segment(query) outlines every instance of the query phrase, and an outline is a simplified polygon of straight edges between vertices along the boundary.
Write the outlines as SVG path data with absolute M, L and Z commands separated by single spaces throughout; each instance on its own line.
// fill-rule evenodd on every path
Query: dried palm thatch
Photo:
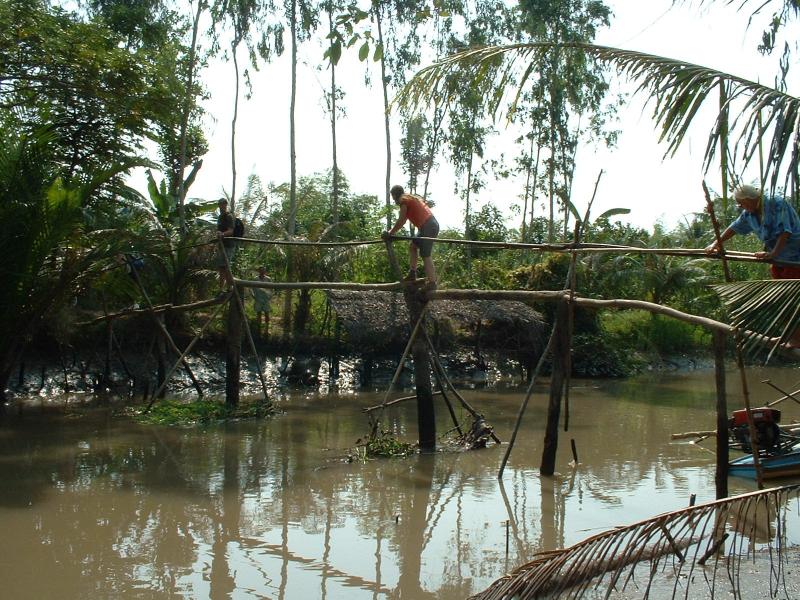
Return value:
M 765 336 L 774 340 L 768 359 L 780 344 L 786 342 L 800 325 L 800 280 L 793 279 L 759 280 L 720 284 L 712 287 L 719 295 L 731 315 L 731 325 L 743 332 L 745 350 L 751 355 L 755 355 L 765 349 L 761 336 Z
M 800 495 L 800 484 L 750 493 L 663 514 L 650 519 L 599 534 L 565 549 L 542 553 L 535 559 L 493 583 L 488 589 L 474 596 L 470 600 L 520 600 L 545 597 L 580 598 L 592 587 L 595 591 L 594 597 L 611 597 L 614 592 L 623 591 L 633 581 L 636 564 L 649 563 L 647 582 L 636 581 L 647 599 L 655 580 L 670 565 L 674 580 L 672 596 L 697 597 L 690 587 L 707 585 L 708 589 L 703 592 L 714 598 L 717 571 L 721 565 L 726 569 L 736 597 L 741 597 L 739 579 L 743 558 L 765 545 L 769 548 L 770 566 L 770 597 L 785 585 L 783 512 L 789 499 Z M 708 572 L 702 567 L 713 555 L 713 562 Z
M 336 313 L 351 345 L 362 350 L 378 351 L 406 343 L 409 332 L 409 315 L 402 294 L 382 291 L 368 293 L 338 290 L 330 290 L 327 294 L 332 307 Z M 438 322 L 449 320 L 464 329 L 473 329 L 481 322 L 488 326 L 504 330 L 504 345 L 508 347 L 510 337 L 515 336 L 521 346 L 534 350 L 541 345 L 546 326 L 543 315 L 523 302 L 499 300 L 437 300 L 430 304 L 428 311 L 431 318 Z

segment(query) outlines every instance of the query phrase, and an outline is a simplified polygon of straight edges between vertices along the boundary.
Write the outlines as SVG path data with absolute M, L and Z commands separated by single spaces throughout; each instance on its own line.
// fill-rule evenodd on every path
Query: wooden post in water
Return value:
M 240 288 L 234 287 L 229 302 L 226 329 L 226 370 L 225 401 L 228 406 L 235 406 L 239 404 L 240 385 L 241 351 L 243 332 L 242 324 L 243 318 L 239 308 L 239 299 L 235 296 L 240 293 Z
M 424 336 L 418 334 L 413 341 L 411 351 L 414 367 L 414 376 L 417 399 L 418 431 L 419 448 L 424 451 L 434 451 L 436 447 L 436 437 L 435 414 L 433 402 L 433 393 L 431 377 L 431 366 L 427 343 Z M 409 283 L 404 290 L 404 296 L 409 311 L 412 328 L 422 316 L 426 301 L 420 298 L 419 291 L 415 285 Z M 424 328 L 424 323 L 419 325 Z
M 561 402 L 566 376 L 566 368 L 569 363 L 568 356 L 570 345 L 568 337 L 568 306 L 566 301 L 562 301 L 557 304 L 555 319 L 552 351 L 551 356 L 552 366 L 549 401 L 543 451 L 539 474 L 547 476 L 553 475 L 555 471 L 555 463 L 558 440 L 558 432 Z
M 713 331 L 713 342 L 715 361 L 716 400 L 716 418 L 717 422 L 716 439 L 716 470 L 715 474 L 716 494 L 716 499 L 722 499 L 728 497 L 728 474 L 729 452 L 728 427 L 725 369 L 724 363 L 726 335 L 719 331 Z

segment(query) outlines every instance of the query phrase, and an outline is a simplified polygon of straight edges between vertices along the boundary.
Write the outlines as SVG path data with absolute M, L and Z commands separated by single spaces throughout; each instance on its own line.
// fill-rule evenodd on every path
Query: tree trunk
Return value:
M 533 230 L 536 190 L 538 182 L 538 173 L 540 162 L 541 146 L 538 144 L 537 149 L 536 160 L 533 173 L 533 187 L 531 195 L 531 202 L 529 222 L 529 230 Z
M 551 476 L 555 471 L 555 462 L 558 443 L 558 433 L 561 403 L 568 362 L 569 345 L 568 332 L 568 305 L 563 301 L 558 303 L 555 316 L 555 329 L 552 353 L 552 369 L 550 387 L 550 396 L 542 457 L 540 468 L 540 475 Z
M 301 336 L 305 330 L 310 313 L 311 298 L 310 297 L 310 291 L 306 289 L 300 291 L 298 303 L 294 318 L 293 327 L 295 338 Z
M 296 175 L 296 133 L 295 120 L 296 100 L 297 66 L 297 19 L 296 15 L 297 5 L 297 0 L 292 0 L 290 16 L 291 20 L 291 83 L 290 106 L 290 202 L 289 213 L 287 223 L 287 232 L 290 238 L 294 236 L 297 205 L 296 190 L 297 186 Z
M 526 179 L 524 195 L 524 201 L 522 213 L 521 232 L 520 242 L 526 242 L 526 231 L 528 207 L 529 200 L 531 192 L 532 157 L 535 137 L 532 132 L 529 152 L 526 163 Z
M 240 388 L 241 348 L 243 329 L 243 316 L 240 312 L 236 297 L 231 296 L 228 308 L 226 339 L 226 392 L 225 401 L 228 406 L 235 406 L 239 404 Z M 240 294 L 240 289 L 236 288 L 233 293 Z
M 473 153 L 470 153 L 467 169 L 467 176 L 465 202 L 465 237 L 469 240 L 473 240 L 470 213 L 470 207 L 473 166 Z M 468 245 L 466 248 L 466 255 L 467 263 L 470 264 L 472 252 L 472 247 Z
M 331 59 L 330 63 L 331 73 L 331 120 L 332 142 L 332 187 L 331 210 L 332 222 L 334 227 L 338 224 L 339 216 L 339 180 L 337 150 L 336 128 L 337 120 L 337 104 L 336 65 Z M 334 30 L 333 15 L 333 9 L 328 11 L 329 21 L 329 29 L 332 34 Z M 338 231 L 335 230 L 335 234 L 338 238 Z
M 392 225 L 391 209 L 391 201 L 389 191 L 391 187 L 391 143 L 389 113 L 388 83 L 387 79 L 385 53 L 381 55 L 380 65 L 381 67 L 381 80 L 383 93 L 384 107 L 384 116 L 386 151 L 385 199 L 387 210 L 387 218 L 386 225 L 388 230 Z M 385 48 L 383 36 L 380 3 L 375 3 L 375 15 L 378 32 L 378 40 L 381 47 Z
M 439 139 L 439 135 L 446 111 L 437 104 L 434 109 L 434 113 L 432 123 L 432 133 L 431 142 L 427 154 L 428 159 L 426 167 L 425 177 L 422 197 L 427 199 L 427 194 L 430 176 L 433 167 L 435 154 L 438 146 Z
M 297 186 L 296 175 L 296 142 L 295 119 L 296 97 L 297 61 L 297 0 L 292 0 L 290 15 L 291 23 L 291 80 L 290 113 L 290 203 L 286 229 L 289 239 L 294 238 L 297 207 L 296 190 Z M 288 289 L 284 296 L 284 308 L 282 321 L 283 329 L 283 339 L 287 340 L 291 327 L 291 313 L 292 293 Z M 287 247 L 286 258 L 286 280 L 291 282 L 293 276 L 292 249 Z
M 238 115 L 239 87 L 239 72 L 237 56 L 237 50 L 239 42 L 238 34 L 235 33 L 236 37 L 232 44 L 232 56 L 235 74 L 235 82 L 234 109 L 231 124 L 231 159 L 232 177 L 231 190 L 229 202 L 231 212 L 235 212 L 236 184 L 236 178 L 237 174 L 236 167 L 235 141 L 236 127 Z
M 166 386 L 163 385 L 166 377 L 166 372 L 168 368 L 167 363 L 167 350 L 165 336 L 160 331 L 156 331 L 156 349 L 157 371 L 157 377 L 156 388 L 161 390 L 158 395 L 158 398 L 164 398 L 166 393 Z M 159 314 L 156 318 L 164 325 L 164 314 Z
M 188 70 L 183 109 L 181 117 L 180 150 L 178 181 L 178 202 L 179 224 L 181 232 L 186 232 L 186 227 L 184 203 L 186 192 L 185 188 L 184 175 L 186 164 L 187 134 L 188 124 L 190 117 L 192 92 L 194 84 L 194 74 L 196 50 L 200 18 L 204 4 L 203 0 L 198 0 L 197 11 L 193 20 L 192 35 L 192 40 L 190 49 Z

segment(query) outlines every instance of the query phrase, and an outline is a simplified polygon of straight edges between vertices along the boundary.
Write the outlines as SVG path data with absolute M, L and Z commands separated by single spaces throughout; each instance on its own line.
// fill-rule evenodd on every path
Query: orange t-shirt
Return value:
M 407 208 L 406 216 L 412 222 L 415 227 L 419 228 L 431 217 L 432 213 L 430 209 L 422 198 L 411 194 L 403 194 L 400 199 L 399 205 L 405 204 Z

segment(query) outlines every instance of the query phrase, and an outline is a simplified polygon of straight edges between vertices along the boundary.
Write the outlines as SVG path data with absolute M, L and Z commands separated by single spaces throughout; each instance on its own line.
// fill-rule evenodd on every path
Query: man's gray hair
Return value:
M 761 190 L 753 185 L 741 185 L 735 189 L 734 193 L 734 197 L 736 200 L 747 199 L 751 199 L 756 200 L 761 198 Z

